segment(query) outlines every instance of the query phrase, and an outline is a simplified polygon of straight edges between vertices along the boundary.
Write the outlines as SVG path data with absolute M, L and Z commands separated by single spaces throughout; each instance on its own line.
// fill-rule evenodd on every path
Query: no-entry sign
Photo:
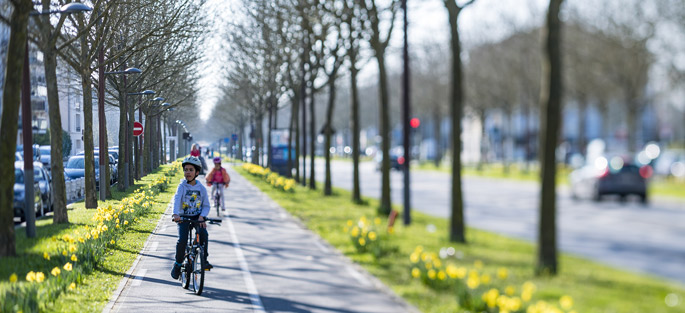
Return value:
M 136 136 L 140 136 L 143 132 L 143 125 L 139 122 L 135 121 L 133 125 L 133 135 Z

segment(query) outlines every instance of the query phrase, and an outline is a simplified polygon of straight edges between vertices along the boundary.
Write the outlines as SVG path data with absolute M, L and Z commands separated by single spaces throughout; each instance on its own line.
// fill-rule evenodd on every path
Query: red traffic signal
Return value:
M 413 128 L 418 128 L 420 125 L 420 120 L 417 118 L 412 118 L 410 121 L 410 126 Z

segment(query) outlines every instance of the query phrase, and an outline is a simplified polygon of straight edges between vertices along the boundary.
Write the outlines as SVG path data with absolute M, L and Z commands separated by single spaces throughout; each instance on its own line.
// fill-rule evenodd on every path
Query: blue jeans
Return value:
M 177 224 L 178 230 L 178 240 L 176 246 L 176 252 L 175 259 L 178 264 L 182 263 L 188 241 L 188 237 L 189 229 L 192 224 L 187 222 Z M 196 224 L 199 231 L 200 239 L 203 244 L 204 242 L 205 261 L 208 254 L 208 233 L 206 228 L 200 228 L 198 224 Z

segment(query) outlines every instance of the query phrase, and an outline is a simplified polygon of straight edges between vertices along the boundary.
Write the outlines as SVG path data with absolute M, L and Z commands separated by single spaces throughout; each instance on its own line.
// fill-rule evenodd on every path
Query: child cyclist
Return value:
M 215 166 L 212 169 L 206 177 L 207 186 L 211 186 L 212 188 L 211 194 L 214 195 L 217 191 L 220 195 L 220 199 L 221 207 L 222 211 L 225 211 L 224 197 L 224 193 L 223 189 L 228 187 L 230 181 L 230 177 L 225 169 L 221 165 L 221 158 L 216 156 L 213 160 Z
M 196 179 L 199 175 L 202 166 L 200 161 L 197 157 L 189 156 L 183 160 L 182 165 L 185 179 L 181 181 L 174 196 L 174 203 L 172 219 L 176 222 L 181 221 L 180 214 L 193 215 L 195 220 L 204 221 L 209 213 L 210 209 L 206 188 L 202 184 L 197 182 Z M 178 279 L 186 248 L 189 229 L 192 223 L 178 223 L 178 238 L 176 246 L 175 262 L 172 269 L 171 274 L 172 278 Z M 207 256 L 208 240 L 208 235 L 205 222 L 199 224 L 198 232 L 200 239 L 205 244 L 205 256 Z M 205 269 L 210 269 L 213 267 L 207 260 Z

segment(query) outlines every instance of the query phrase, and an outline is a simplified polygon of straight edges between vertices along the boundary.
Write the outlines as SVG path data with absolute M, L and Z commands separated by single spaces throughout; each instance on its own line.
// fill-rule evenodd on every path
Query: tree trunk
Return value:
M 296 117 L 297 113 L 296 109 L 297 101 L 296 97 L 291 97 L 291 107 L 289 128 L 288 145 L 288 166 L 289 172 L 288 170 L 289 176 L 287 177 L 292 177 L 292 169 L 296 166 L 296 162 L 293 159 L 293 138 L 297 138 L 295 131 L 297 121 Z M 299 166 L 297 166 L 296 173 L 295 181 L 299 183 Z
M 104 111 L 101 116 L 103 117 L 102 128 L 104 140 L 103 142 L 104 146 L 100 148 L 99 157 L 104 158 L 105 168 L 105 176 L 104 185 L 106 189 L 106 199 L 112 199 L 110 182 L 111 176 L 111 170 L 109 164 L 108 141 L 106 117 Z
M 450 241 L 464 243 L 466 242 L 463 203 L 461 184 L 461 121 L 463 109 L 463 90 L 461 54 L 461 47 L 458 26 L 458 18 L 462 8 L 458 7 L 454 0 L 450 0 L 445 2 L 448 11 L 451 35 L 451 50 L 452 54 L 451 67 L 451 92 L 450 101 L 452 124 L 452 188 L 451 215 L 450 222 Z
M 586 135 L 586 121 L 585 116 L 586 118 L 587 104 L 587 99 L 585 95 L 581 95 L 578 100 L 579 100 L 578 105 L 578 126 L 577 151 L 585 155 L 587 142 Z
M 543 65 L 543 83 L 540 96 L 542 106 L 541 115 L 540 143 L 541 153 L 541 176 L 540 209 L 538 243 L 538 261 L 535 272 L 539 275 L 555 275 L 557 271 L 556 211 L 556 170 L 555 151 L 558 143 L 559 123 L 561 119 L 562 81 L 561 38 L 561 23 L 559 15 L 563 0 L 550 0 L 547 18 L 547 27 L 543 29 L 546 33 L 546 42 Z
M 481 126 L 481 132 L 482 134 L 480 144 L 480 157 L 478 163 L 476 167 L 477 171 L 482 171 L 484 167 L 484 164 L 488 163 L 489 143 L 489 138 L 486 127 L 485 123 L 486 115 L 486 111 L 483 107 L 483 109 L 476 110 L 479 112 L 478 117 L 480 118 Z
M 332 122 L 332 118 L 335 102 L 336 90 L 335 86 L 335 82 L 337 74 L 337 70 L 334 70 L 332 75 L 329 78 L 328 84 L 329 86 L 329 99 L 327 111 L 327 116 L 325 124 L 324 132 L 325 138 L 324 152 L 325 158 L 325 174 L 324 195 L 332 195 L 331 168 L 331 154 L 330 156 L 331 139 L 333 132 Z
M 268 123 L 267 144 L 267 162 L 266 166 L 267 168 L 271 168 L 273 155 L 272 154 L 272 142 L 271 131 L 273 128 L 273 107 L 270 103 L 269 105 L 268 118 Z
M 57 62 L 56 57 L 56 53 L 53 46 L 46 49 L 50 51 L 44 51 L 44 64 L 46 79 L 48 104 L 49 106 L 50 130 L 51 156 L 51 170 L 53 194 L 53 223 L 69 223 L 66 206 L 67 202 L 66 197 L 66 186 L 65 182 L 62 149 L 62 131 L 56 71 Z
M 126 83 L 126 75 L 122 75 L 122 87 L 119 91 L 118 96 L 120 105 L 119 110 L 120 115 L 119 118 L 119 158 L 117 166 L 119 178 L 118 177 L 117 189 L 120 191 L 124 191 L 128 184 L 128 163 L 126 157 L 129 149 L 126 145 L 128 137 L 128 121 L 127 116 L 128 112 L 127 103 L 127 91 L 125 87 Z
M 301 106 L 302 116 L 302 126 L 301 133 L 302 147 L 301 145 L 302 151 L 302 186 L 306 186 L 306 180 L 307 182 L 306 176 L 307 170 L 306 172 L 307 166 L 306 162 L 307 160 L 307 143 L 306 138 L 307 140 L 306 113 L 307 109 L 306 102 L 307 97 L 306 88 L 306 82 L 303 77 L 302 88 Z
M 315 147 L 317 135 L 317 132 L 315 124 L 315 93 L 313 89 L 309 96 L 310 100 L 310 147 L 311 152 L 310 157 L 310 171 L 309 188 L 312 190 L 316 190 L 315 167 Z M 312 86 L 315 84 L 312 80 Z
M 1 133 L 0 140 L 0 165 L 0 176 L 4 178 L 0 182 L 0 257 L 12 256 L 16 254 L 14 225 L 13 220 L 14 216 L 13 207 L 13 185 L 15 180 L 13 163 L 15 157 L 19 110 L 21 85 L 23 70 L 23 63 L 26 52 L 27 28 L 29 12 L 32 7 L 32 2 L 26 0 L 15 6 L 10 21 L 10 37 L 7 49 L 7 64 L 5 77 L 10 77 L 14 79 L 6 79 L 3 94 L 2 116 L 0 128 Z
M 379 107 L 380 125 L 380 132 L 382 140 L 381 149 L 383 157 L 381 169 L 382 173 L 381 186 L 381 202 L 378 210 L 381 215 L 388 215 L 391 210 L 390 165 L 389 152 L 390 148 L 389 119 L 389 100 L 387 74 L 384 56 L 384 51 L 380 51 L 381 49 L 376 50 L 376 57 L 378 62 L 379 72 L 379 81 L 380 103 Z
M 436 104 L 433 110 L 434 129 L 435 147 L 435 158 L 434 163 L 437 169 L 440 167 L 442 156 L 442 147 L 441 128 L 442 114 L 438 105 Z
M 84 69 L 81 74 L 82 78 L 83 98 L 84 126 L 84 139 L 85 195 L 85 204 L 87 209 L 96 209 L 98 204 L 97 201 L 97 196 L 95 176 L 94 150 L 93 133 L 93 110 L 91 73 L 89 69 Z M 104 179 L 103 174 L 105 173 L 100 173 L 100 179 Z M 82 44 L 85 44 L 85 40 L 82 40 Z
M 356 67 L 356 50 L 350 51 L 351 93 L 352 98 L 351 100 L 352 110 L 351 114 L 352 132 L 352 142 L 353 164 L 353 187 L 352 198 L 353 202 L 358 204 L 362 202 L 360 190 L 359 160 L 360 152 L 360 136 L 359 107 L 359 97 L 357 81 L 358 70 Z
M 291 120 L 293 131 L 293 135 L 290 139 L 291 143 L 294 139 L 295 149 L 295 153 L 294 160 L 292 160 L 292 165 L 295 169 L 295 180 L 298 184 L 300 181 L 300 165 L 299 161 L 300 153 L 299 127 L 298 120 L 299 122 L 299 106 L 300 98 L 296 92 L 296 96 L 292 100 L 292 105 Z
M 513 137 L 511 133 L 512 131 L 511 122 L 512 112 L 508 108 L 505 112 L 505 117 L 504 122 L 502 128 L 502 148 L 501 146 L 502 151 L 503 169 L 504 174 L 507 175 L 510 173 L 510 164 L 509 160 L 510 156 L 507 152 L 508 148 L 508 144 L 509 138 Z M 507 104 L 504 105 L 507 107 Z
M 144 134 L 142 159 L 143 161 L 141 178 L 151 172 L 151 168 L 150 164 L 151 158 L 151 149 L 150 151 L 151 146 L 150 144 L 152 140 L 152 133 L 150 117 L 149 113 L 146 112 L 144 122 Z
M 636 133 L 642 129 L 638 125 L 640 124 L 638 117 L 642 114 L 640 105 L 636 99 L 632 98 L 627 101 L 629 110 L 626 110 L 627 136 L 627 146 L 628 151 L 639 151 L 638 146 L 637 137 Z

